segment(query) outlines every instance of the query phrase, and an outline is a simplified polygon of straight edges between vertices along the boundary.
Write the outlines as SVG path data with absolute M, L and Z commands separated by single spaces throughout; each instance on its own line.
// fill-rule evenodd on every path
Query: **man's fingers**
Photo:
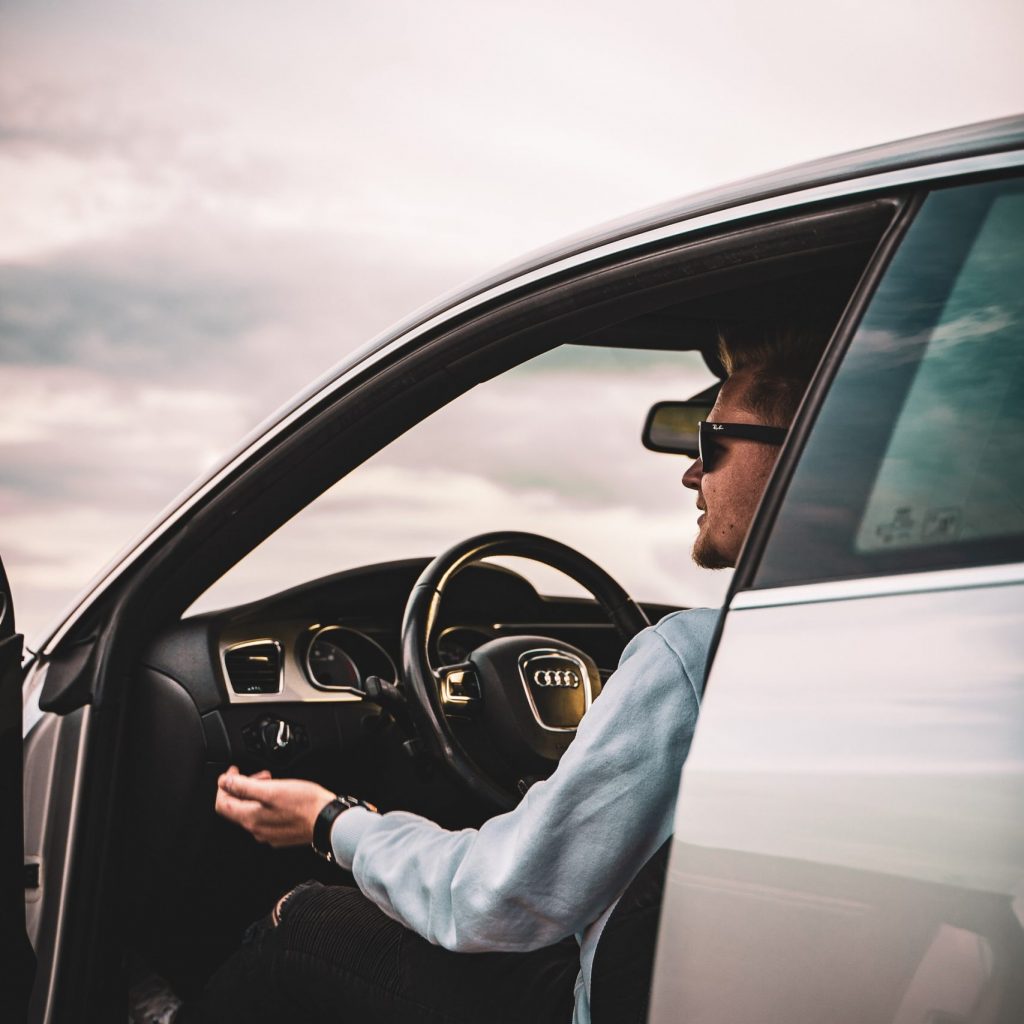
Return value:
M 246 778 L 246 776 L 242 775 L 239 769 L 236 765 L 231 765 L 218 777 L 218 786 L 222 785 L 223 781 L 229 778 Z M 252 774 L 249 778 L 261 780 L 266 780 L 272 778 L 271 774 L 269 770 L 263 769 Z
M 249 805 L 232 797 L 223 790 L 218 790 L 215 802 L 215 809 L 216 813 L 237 823 L 241 823 L 246 809 Z
M 288 846 L 307 843 L 311 840 L 314 820 L 317 812 L 332 798 L 331 792 L 312 782 L 294 779 L 272 779 L 266 771 L 250 776 L 228 771 L 219 778 L 215 806 L 218 813 L 248 830 L 258 840 L 274 846 Z
M 218 790 L 215 802 L 215 811 L 227 819 L 251 831 L 259 813 L 262 809 L 262 805 L 253 801 L 237 799 L 223 790 Z
M 272 799 L 276 782 L 269 778 L 248 777 L 237 773 L 222 775 L 218 781 L 220 790 L 226 792 L 232 796 L 246 800 L 253 800 L 266 803 Z
M 274 846 L 292 845 L 296 840 L 289 840 L 288 828 L 280 825 L 270 804 L 274 795 L 272 791 L 278 784 L 272 779 L 269 770 L 262 770 L 251 776 L 242 775 L 237 766 L 231 765 L 219 778 L 215 801 L 215 811 L 224 818 L 246 829 L 259 841 Z

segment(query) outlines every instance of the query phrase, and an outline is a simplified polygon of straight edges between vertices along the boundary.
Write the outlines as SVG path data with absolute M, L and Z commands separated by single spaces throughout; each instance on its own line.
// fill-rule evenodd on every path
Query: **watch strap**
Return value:
M 344 812 L 354 807 L 362 807 L 376 814 L 377 809 L 374 805 L 349 795 L 338 795 L 323 807 L 315 820 L 311 845 L 314 851 L 329 862 L 334 863 L 335 861 L 331 844 L 331 830 L 336 819 Z

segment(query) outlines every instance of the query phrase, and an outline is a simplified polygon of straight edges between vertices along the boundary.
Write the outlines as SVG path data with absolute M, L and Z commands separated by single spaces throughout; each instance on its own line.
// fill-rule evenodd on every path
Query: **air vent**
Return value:
M 257 640 L 234 645 L 224 652 L 224 665 L 232 689 L 238 694 L 273 694 L 281 691 L 281 645 L 274 640 Z

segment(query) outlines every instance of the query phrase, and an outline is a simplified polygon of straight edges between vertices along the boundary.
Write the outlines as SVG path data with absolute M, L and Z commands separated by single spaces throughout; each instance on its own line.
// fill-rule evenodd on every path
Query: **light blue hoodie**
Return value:
M 575 986 L 574 1024 L 589 1024 L 591 967 L 600 933 L 625 887 L 671 833 L 680 772 L 690 746 L 704 684 L 707 656 L 719 610 L 696 609 L 672 614 L 636 636 L 625 648 L 617 669 L 591 707 L 552 777 L 533 786 L 516 809 L 488 820 L 479 828 L 451 832 L 416 814 L 398 811 L 378 816 L 360 807 L 344 812 L 334 823 L 330 840 L 338 863 L 352 870 L 358 886 L 382 911 L 434 944 L 460 952 L 525 951 L 543 947 L 575 934 L 581 945 L 581 970 Z

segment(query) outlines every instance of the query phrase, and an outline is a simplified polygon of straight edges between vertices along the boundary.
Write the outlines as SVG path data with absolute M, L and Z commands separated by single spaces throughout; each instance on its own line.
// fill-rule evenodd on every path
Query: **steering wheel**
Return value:
M 491 556 L 523 556 L 558 569 L 585 587 L 603 608 L 620 636 L 627 642 L 650 623 L 642 609 L 605 570 L 573 548 L 541 535 L 507 531 L 482 534 L 462 541 L 436 557 L 423 571 L 408 597 L 401 632 L 403 672 L 412 718 L 422 740 L 451 772 L 477 796 L 505 810 L 515 805 L 528 787 L 527 779 L 549 775 L 573 738 L 580 720 L 601 689 L 598 668 L 588 654 L 561 640 L 539 636 L 513 636 L 494 639 L 475 649 L 464 663 L 434 668 L 429 658 L 441 600 L 452 577 L 465 566 Z M 519 781 L 517 793 L 499 780 L 473 757 L 454 731 L 448 715 L 477 718 Z

